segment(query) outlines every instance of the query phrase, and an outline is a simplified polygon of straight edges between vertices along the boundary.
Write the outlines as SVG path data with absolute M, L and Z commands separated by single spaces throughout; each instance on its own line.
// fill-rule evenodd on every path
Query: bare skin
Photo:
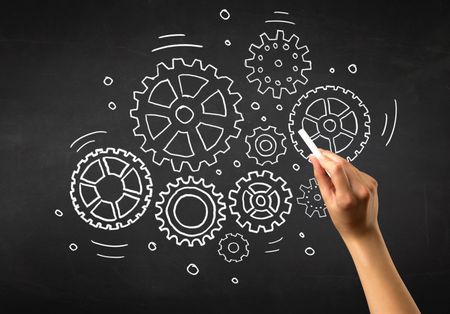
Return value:
M 316 178 L 322 195 L 333 223 L 341 236 L 351 255 L 357 270 L 368 304 L 371 313 L 421 313 L 398 273 L 389 253 L 381 233 L 378 222 L 378 204 L 377 183 L 375 179 L 351 165 L 348 161 L 329 151 L 321 150 L 322 156 L 319 160 L 311 155 L 310 159 L 314 168 L 314 174 Z

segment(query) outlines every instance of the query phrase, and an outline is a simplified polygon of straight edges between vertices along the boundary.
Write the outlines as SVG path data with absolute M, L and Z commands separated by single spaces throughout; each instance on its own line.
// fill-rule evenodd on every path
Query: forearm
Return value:
M 413 299 L 408 291 L 396 269 L 385 244 L 384 240 L 378 227 L 372 232 L 368 232 L 360 237 L 347 238 L 343 237 L 345 243 L 352 257 L 365 293 L 369 308 L 371 313 L 420 313 Z

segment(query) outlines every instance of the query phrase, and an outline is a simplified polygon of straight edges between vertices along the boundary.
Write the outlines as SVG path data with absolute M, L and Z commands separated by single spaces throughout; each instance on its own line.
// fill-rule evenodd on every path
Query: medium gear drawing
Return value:
M 309 180 L 309 186 L 302 185 L 300 186 L 301 196 L 297 198 L 297 203 L 305 206 L 305 214 L 311 218 L 312 218 L 315 213 L 318 217 L 323 218 L 327 216 L 326 211 L 326 207 L 322 198 L 317 182 L 314 177 Z
M 190 175 L 187 179 L 178 178 L 175 183 L 169 183 L 166 190 L 160 193 L 160 197 L 156 205 L 157 210 L 156 218 L 160 223 L 160 230 L 166 233 L 167 240 L 175 239 L 177 245 L 186 244 L 191 247 L 197 244 L 203 247 L 207 239 L 212 240 L 214 237 L 214 233 L 220 230 L 225 219 L 224 211 L 226 206 L 223 200 L 223 194 L 216 192 L 214 184 L 206 184 L 203 178 L 197 180 Z M 202 212 L 202 217 L 195 221 L 189 219 L 193 214 L 193 209 L 200 209 Z
M 245 141 L 248 147 L 247 156 L 251 158 L 255 159 L 257 164 L 262 166 L 266 164 L 274 164 L 278 162 L 280 156 L 285 155 L 287 149 L 284 143 L 286 139 L 285 135 L 277 132 L 276 127 L 270 126 L 266 128 L 259 127 L 254 129 L 252 135 L 246 136 Z
M 225 237 L 220 240 L 219 245 L 218 253 L 229 263 L 234 262 L 240 262 L 246 257 L 248 257 L 249 253 L 249 243 L 241 234 L 237 233 L 236 234 L 228 233 Z
M 264 232 L 266 233 L 271 232 L 278 226 L 282 225 L 285 221 L 285 216 L 290 213 L 292 205 L 291 203 L 292 193 L 285 180 L 280 177 L 275 178 L 272 172 L 265 170 L 261 172 L 255 171 L 251 172 L 245 177 L 243 177 L 236 182 L 237 189 L 229 191 L 229 198 L 232 203 L 230 206 L 231 213 L 237 217 L 236 221 L 242 228 L 246 228 L 251 232 L 255 233 Z
M 294 105 L 289 120 L 289 130 L 291 138 L 296 150 L 306 159 L 308 159 L 309 150 L 304 142 L 301 138 L 298 132 L 302 128 L 307 132 L 318 147 L 326 148 L 335 153 L 339 154 L 350 161 L 354 160 L 362 151 L 369 140 L 370 132 L 370 118 L 368 109 L 363 103 L 361 99 L 352 92 L 339 86 L 322 86 L 311 90 L 301 97 L 298 102 Z
M 141 160 L 131 153 L 121 149 L 108 148 L 104 149 L 98 149 L 90 153 L 78 163 L 76 170 L 72 173 L 70 194 L 74 208 L 79 216 L 93 227 L 108 230 L 115 230 L 126 227 L 135 222 L 144 214 L 150 202 L 152 195 L 152 181 L 149 171 Z
M 306 84 L 308 80 L 304 73 L 312 68 L 312 62 L 304 58 L 309 51 L 306 45 L 300 46 L 300 38 L 296 35 L 286 36 L 284 30 L 277 30 L 275 36 L 271 38 L 267 33 L 260 34 L 260 41 L 258 45 L 251 44 L 249 50 L 252 56 L 245 60 L 245 67 L 251 69 L 251 73 L 246 77 L 250 83 L 254 82 L 258 82 L 258 90 L 261 94 L 265 94 L 270 89 L 272 93 L 272 97 L 280 99 L 284 91 L 290 94 L 297 92 L 296 83 Z
M 240 94 L 231 90 L 233 80 L 225 76 L 218 76 L 216 68 L 211 65 L 204 66 L 200 60 L 196 59 L 191 63 L 186 63 L 182 58 L 173 58 L 171 66 L 160 62 L 157 66 L 157 74 L 152 77 L 146 77 L 142 82 L 146 89 L 134 92 L 136 107 L 130 111 L 130 116 L 136 120 L 137 126 L 134 130 L 134 135 L 143 137 L 144 141 L 140 149 L 146 152 L 152 152 L 154 162 L 159 165 L 166 161 L 170 161 L 174 171 L 180 172 L 185 165 L 192 171 L 198 171 L 203 164 L 211 165 L 217 162 L 217 154 L 227 152 L 230 147 L 228 141 L 232 138 L 237 138 L 241 131 L 237 124 L 244 119 L 236 107 L 241 98 Z

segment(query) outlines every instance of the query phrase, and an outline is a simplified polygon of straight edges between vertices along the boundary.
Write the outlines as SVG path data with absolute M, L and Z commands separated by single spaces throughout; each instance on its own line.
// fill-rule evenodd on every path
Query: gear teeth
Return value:
M 223 198 L 223 194 L 216 192 L 214 184 L 207 184 L 203 178 L 196 180 L 193 176 L 189 176 L 185 179 L 181 177 L 177 178 L 175 183 L 169 183 L 166 190 L 160 193 L 160 200 L 156 204 L 158 211 L 155 216 L 160 223 L 159 229 L 166 233 L 166 238 L 169 240 L 174 240 L 178 246 L 185 245 L 192 247 L 196 245 L 203 246 L 207 243 L 205 241 L 214 239 L 214 234 L 222 229 L 222 223 L 226 218 L 224 214 L 224 211 L 226 207 Z M 184 232 L 180 232 L 170 219 L 166 218 L 168 210 L 172 210 L 171 207 L 166 207 L 173 204 L 171 197 L 177 193 L 177 191 L 181 191 L 185 187 L 194 187 L 202 195 L 214 201 L 213 208 L 212 210 L 216 210 L 214 217 L 217 217 L 203 230 L 201 235 L 198 235 L 198 230 L 196 234 L 188 235 Z
M 245 177 L 240 178 L 235 184 L 238 189 L 229 191 L 229 198 L 232 203 L 230 206 L 230 210 L 233 215 L 237 217 L 236 222 L 243 228 L 254 233 L 264 232 L 266 233 L 271 232 L 277 227 L 282 225 L 285 221 L 284 217 L 290 213 L 292 205 L 290 201 L 293 195 L 287 186 L 286 181 L 281 178 L 275 177 L 273 173 L 264 169 L 261 173 L 256 171 L 251 172 Z M 242 195 L 249 189 L 253 189 L 252 184 L 257 184 L 261 182 L 267 185 L 274 186 L 274 191 L 278 194 L 278 198 L 280 201 L 277 206 L 276 214 L 267 219 L 256 219 L 252 218 L 251 213 L 254 208 L 246 208 L 247 202 L 243 200 Z M 254 190 L 250 194 L 254 194 Z
M 299 47 L 299 37 L 293 33 L 289 39 L 288 38 L 283 30 L 277 30 L 273 38 L 271 38 L 266 32 L 259 35 L 260 42 L 259 46 L 252 44 L 249 46 L 250 58 L 245 59 L 244 63 L 246 68 L 250 69 L 250 73 L 246 76 L 249 83 L 253 83 L 256 84 L 257 91 L 261 94 L 270 93 L 273 98 L 280 100 L 284 93 L 291 95 L 297 92 L 296 82 L 297 84 L 299 82 L 305 86 L 308 81 L 305 72 L 312 69 L 310 60 L 305 60 L 305 56 L 309 51 L 306 45 Z M 299 73 L 294 72 L 294 79 L 288 83 L 283 81 L 282 85 L 276 85 L 274 81 L 267 83 L 256 70 L 257 67 L 261 66 L 260 62 L 257 62 L 256 57 L 256 52 L 262 55 L 267 53 L 263 47 L 272 43 L 281 46 L 285 43 L 289 43 L 289 49 L 301 54 L 303 62 L 297 66 L 301 66 Z M 270 75 L 271 71 L 264 68 L 263 72 L 263 76 Z M 287 55 L 292 55 L 292 53 L 287 53 Z M 295 44 L 291 44 L 294 40 Z M 305 64 L 302 67 L 301 64 Z
M 352 141 L 358 140 L 356 145 L 351 145 L 344 149 L 344 153 L 341 152 L 348 161 L 352 161 L 361 154 L 362 150 L 365 148 L 370 136 L 370 125 L 371 119 L 367 108 L 359 97 L 351 91 L 339 86 L 327 85 L 317 87 L 309 91 L 301 97 L 294 106 L 289 116 L 289 124 L 288 122 L 289 133 L 295 149 L 306 159 L 308 159 L 307 151 L 303 149 L 303 143 L 295 131 L 300 127 L 296 127 L 296 123 L 301 123 L 296 120 L 297 115 L 302 118 L 306 111 L 312 103 L 314 103 L 315 98 L 319 97 L 323 94 L 327 97 L 334 97 L 339 98 L 350 106 L 351 110 L 355 113 L 358 119 L 359 130 Z M 340 95 L 335 95 L 337 93 Z
M 173 58 L 169 66 L 162 62 L 157 65 L 157 76 L 150 78 L 148 76 L 145 82 L 147 86 L 144 91 L 137 91 L 133 94 L 136 101 L 136 107 L 130 110 L 130 117 L 136 120 L 137 125 L 133 130 L 134 135 L 143 137 L 142 150 L 151 153 L 153 162 L 160 165 L 164 162 L 170 162 L 174 171 L 179 172 L 187 168 L 194 172 L 199 171 L 203 165 L 214 165 L 217 161 L 217 155 L 221 153 L 226 153 L 230 148 L 229 141 L 233 138 L 237 138 L 241 131 L 239 124 L 244 118 L 237 108 L 237 104 L 242 100 L 242 96 L 238 93 L 231 90 L 233 82 L 228 76 L 217 76 L 217 68 L 211 65 L 204 66 L 201 60 L 195 59 L 190 63 L 181 58 Z M 159 143 L 160 140 L 151 138 L 145 119 L 146 114 L 150 113 L 151 108 L 147 106 L 140 106 L 140 103 L 147 103 L 149 97 L 162 79 L 166 79 L 170 82 L 170 77 L 175 77 L 177 81 L 176 84 L 179 84 L 178 78 L 180 74 L 190 74 L 204 78 L 209 82 L 219 82 L 222 94 L 226 96 L 226 103 L 227 107 L 233 106 L 234 111 L 228 110 L 229 114 L 227 116 L 229 122 L 221 126 L 226 131 L 215 146 L 205 154 L 194 153 L 194 156 L 189 158 L 182 157 L 160 149 L 159 147 L 168 143 Z M 193 126 L 187 133 L 192 132 L 196 133 L 195 126 Z M 177 99 L 184 96 L 175 95 Z M 175 94 L 180 91 L 174 90 Z M 167 108 L 168 112 L 173 109 Z M 171 116 L 169 112 L 167 117 Z
M 151 200 L 153 183 L 152 182 L 150 173 L 141 160 L 131 153 L 122 149 L 117 149 L 109 147 L 105 149 L 97 149 L 87 154 L 83 159 L 79 161 L 76 168 L 71 176 L 70 197 L 75 210 L 82 220 L 95 228 L 106 230 L 116 230 L 127 227 L 135 222 L 146 212 Z M 132 218 L 116 218 L 120 221 L 113 222 L 102 220 L 97 216 L 92 216 L 92 209 L 84 203 L 83 197 L 80 193 L 79 184 L 86 169 L 97 160 L 106 156 L 113 156 L 122 160 L 129 164 L 132 164 L 134 169 L 139 173 L 139 179 L 144 188 L 140 196 L 139 205 L 134 208 Z M 80 199 L 82 203 L 80 204 Z

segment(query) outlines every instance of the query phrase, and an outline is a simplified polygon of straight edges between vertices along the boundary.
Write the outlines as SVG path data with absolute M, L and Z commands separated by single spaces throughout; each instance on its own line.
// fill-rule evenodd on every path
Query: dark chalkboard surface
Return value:
M 0 6 L 0 137 L 1 141 L 0 220 L 0 308 L 11 313 L 27 308 L 79 313 L 91 312 L 202 313 L 359 313 L 368 311 L 352 261 L 330 220 L 314 184 L 306 148 L 296 133 L 303 126 L 320 146 L 334 149 L 380 181 L 380 224 L 396 265 L 424 313 L 449 313 L 450 273 L 450 183 L 449 179 L 450 21 L 448 4 L 443 1 L 409 2 L 281 1 L 21 1 Z

